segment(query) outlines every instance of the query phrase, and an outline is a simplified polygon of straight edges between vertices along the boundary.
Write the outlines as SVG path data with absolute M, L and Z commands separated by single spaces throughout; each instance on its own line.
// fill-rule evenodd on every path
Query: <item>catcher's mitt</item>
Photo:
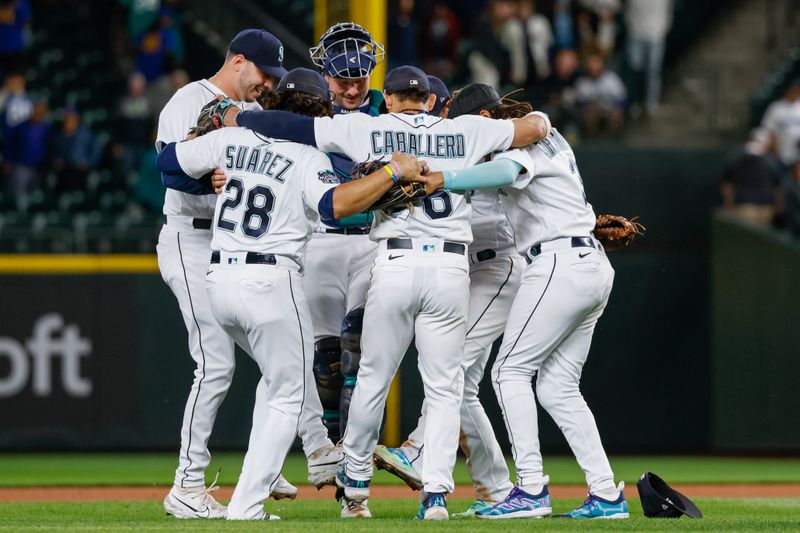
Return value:
M 412 208 L 426 195 L 425 190 L 425 186 L 421 183 L 394 183 L 391 188 L 382 195 L 368 210 L 372 211 L 381 210 L 389 212 L 399 209 Z M 379 170 L 386 165 L 386 161 L 370 161 L 357 164 L 351 173 L 352 179 L 359 179 Z
M 237 105 L 229 98 L 226 97 L 222 98 L 218 97 L 204 105 L 197 120 L 196 126 L 190 130 L 190 134 L 194 134 L 200 136 L 212 131 L 222 128 L 225 115 L 230 108 Z
M 637 220 L 637 216 L 629 220 L 621 216 L 604 214 L 597 217 L 596 224 L 593 232 L 596 238 L 602 243 L 605 250 L 610 251 L 629 245 L 634 241 L 636 237 L 644 234 L 645 228 Z

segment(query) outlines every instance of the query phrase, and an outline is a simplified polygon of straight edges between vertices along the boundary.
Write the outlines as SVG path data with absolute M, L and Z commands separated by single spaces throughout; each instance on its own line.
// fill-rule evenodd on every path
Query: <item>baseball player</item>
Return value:
M 507 427 L 518 477 L 516 485 L 504 501 L 476 513 L 479 518 L 497 519 L 548 516 L 551 512 L 548 484 L 549 478 L 544 473 L 539 447 L 536 403 L 530 381 L 536 373 L 536 391 L 540 403 L 561 429 L 586 476 L 590 494 L 582 506 L 562 516 L 572 518 L 628 518 L 628 507 L 623 493 L 624 483 L 615 484 L 612 470 L 603 449 L 596 423 L 579 390 L 581 372 L 588 354 L 594 328 L 607 303 L 613 282 L 614 272 L 601 245 L 592 234 L 596 219 L 592 206 L 588 203 L 572 149 L 558 131 L 554 130 L 536 145 L 495 155 L 494 161 L 457 173 L 448 171 L 438 174 L 445 189 L 505 188 L 501 198 L 515 233 L 517 250 L 528 262 L 511 308 L 499 353 L 492 370 L 492 381 Z M 470 91 L 464 90 L 464 102 L 456 97 L 453 106 L 496 118 L 509 117 L 487 85 Z M 516 109 L 509 116 L 522 115 L 524 111 Z
M 459 429 L 458 414 L 463 386 L 461 359 L 469 300 L 469 281 L 466 248 L 472 238 L 469 222 L 471 208 L 463 195 L 456 192 L 443 191 L 426 198 L 420 206 L 391 213 L 377 212 L 370 237 L 380 245 L 373 267 L 364 318 L 361 365 L 350 408 L 348 428 L 343 441 L 346 459 L 337 476 L 337 484 L 344 488 L 342 517 L 367 517 L 372 460 L 390 383 L 415 333 L 420 369 L 428 405 L 424 442 L 426 449 L 422 467 L 423 490 L 418 518 L 425 519 L 447 519 L 446 494 L 453 490 L 452 470 L 455 460 Z M 479 161 L 487 154 L 513 146 L 523 146 L 545 137 L 550 123 L 541 113 L 512 121 L 496 121 L 468 115 L 452 121 L 426 114 L 430 85 L 424 73 L 415 67 L 403 66 L 390 71 L 384 82 L 384 95 L 389 114 L 376 117 L 359 114 L 337 115 L 331 118 L 308 119 L 274 111 L 227 113 L 225 123 L 250 127 L 262 133 L 315 145 L 322 150 L 340 152 L 357 161 L 382 159 L 396 150 L 426 159 L 433 169 L 462 169 Z
M 216 197 L 212 188 L 197 181 L 176 176 L 165 176 L 166 192 L 164 210 L 166 222 L 161 231 L 157 248 L 159 268 L 165 281 L 176 296 L 188 332 L 190 353 L 196 364 L 193 383 L 184 411 L 179 459 L 173 486 L 164 501 L 165 511 L 179 518 L 207 517 L 212 518 L 222 516 L 225 510 L 205 487 L 205 471 L 210 462 L 208 443 L 217 411 L 229 388 L 235 367 L 234 343 L 213 318 L 205 289 L 205 278 L 211 241 L 211 223 Z M 222 68 L 211 78 L 193 82 L 178 91 L 165 106 L 160 115 L 156 145 L 159 152 L 167 143 L 183 140 L 194 125 L 202 107 L 217 94 L 228 95 L 247 109 L 261 109 L 255 100 L 272 87 L 285 72 L 282 66 L 283 49 L 279 40 L 264 30 L 249 29 L 241 32 L 232 40 Z M 321 407 L 317 398 L 315 410 L 313 398 L 307 404 L 308 420 L 300 429 L 309 459 L 309 478 L 333 480 L 337 455 L 332 462 L 329 455 L 336 455 L 320 421 Z M 298 490 L 281 477 L 272 492 L 275 498 L 294 498 Z
M 316 229 L 307 247 L 305 285 L 309 301 L 315 338 L 314 371 L 317 388 L 324 408 L 323 421 L 332 440 L 339 441 L 345 428 L 350 398 L 356 379 L 361 352 L 360 343 L 363 315 L 369 281 L 369 270 L 377 252 L 377 245 L 368 238 L 372 218 L 371 213 L 359 214 L 342 221 L 324 221 Z M 374 41 L 367 30 L 352 22 L 335 24 L 323 34 L 317 46 L 309 50 L 312 60 L 321 70 L 333 93 L 333 113 L 361 112 L 375 117 L 383 100 L 381 92 L 369 89 L 370 73 L 384 57 L 383 47 Z M 328 154 L 340 179 L 349 179 L 353 162 L 341 154 Z M 304 417 L 315 416 L 314 412 L 305 412 Z
M 307 382 L 311 374 L 312 335 L 310 318 L 302 281 L 304 246 L 318 218 L 336 219 L 364 211 L 399 179 L 415 179 L 423 167 L 415 158 L 398 154 L 393 157 L 394 167 L 387 166 L 362 179 L 334 188 L 339 182 L 326 156 L 312 147 L 271 139 L 244 128 L 228 128 L 182 143 L 169 143 L 158 155 L 158 167 L 166 174 L 185 173 L 197 179 L 216 167 L 224 168 L 229 177 L 223 194 L 219 195 L 214 215 L 211 263 L 206 282 L 212 313 L 227 334 L 257 362 L 263 376 L 258 385 L 250 440 L 240 478 L 226 512 L 228 520 L 274 520 L 279 518 L 265 512 L 263 504 L 277 482 L 283 462 L 297 432 Z M 308 113 L 318 111 L 329 98 L 328 85 L 319 74 L 307 69 L 295 69 L 283 77 L 275 93 L 300 93 L 300 99 L 287 99 L 287 110 Z
M 464 388 L 461 410 L 461 444 L 475 488 L 476 500 L 465 513 L 458 515 L 470 516 L 504 499 L 512 488 L 506 462 L 488 417 L 478 398 L 479 387 L 494 341 L 502 334 L 511 305 L 520 283 L 520 277 L 526 263 L 515 250 L 513 233 L 500 202 L 498 189 L 473 190 L 470 195 L 472 210 L 471 224 L 473 236 L 469 249 L 470 275 L 470 300 L 467 331 L 463 354 Z M 415 489 L 421 488 L 421 481 L 417 468 L 422 465 L 423 446 L 427 405 L 423 402 L 422 414 L 416 428 L 400 448 L 377 447 L 375 451 L 375 464 L 399 476 Z M 442 106 L 450 102 L 450 94 L 439 79 L 428 77 L 437 100 L 431 112 L 452 118 L 465 114 L 464 103 L 470 99 L 462 97 L 448 110 Z M 490 96 L 497 105 L 506 108 L 527 104 L 501 104 L 499 95 L 492 88 Z M 473 85 L 464 89 L 466 96 L 477 86 Z

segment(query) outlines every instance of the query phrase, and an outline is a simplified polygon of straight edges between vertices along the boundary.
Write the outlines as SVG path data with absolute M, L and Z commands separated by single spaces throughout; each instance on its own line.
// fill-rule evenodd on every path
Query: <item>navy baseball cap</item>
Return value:
M 502 100 L 495 89 L 489 85 L 477 83 L 473 83 L 465 87 L 457 92 L 449 109 L 448 118 L 455 118 L 462 115 L 478 114 L 482 110 L 488 110 L 502 104 Z
M 390 71 L 386 76 L 384 80 L 384 91 L 388 94 L 411 89 L 418 89 L 429 93 L 431 89 L 427 76 L 421 69 L 411 66 L 401 66 Z
M 284 49 L 280 40 L 270 33 L 262 29 L 245 29 L 238 33 L 229 44 L 229 51 L 236 54 L 242 54 L 248 60 L 254 63 L 263 73 L 276 78 L 282 77 L 288 72 L 283 66 Z
M 300 67 L 292 70 L 282 77 L 275 91 L 276 93 L 293 92 L 298 92 L 319 98 L 326 101 L 331 101 L 331 95 L 328 84 L 322 75 L 317 72 L 306 68 Z
M 432 115 L 438 116 L 441 110 L 447 101 L 451 99 L 451 95 L 447 87 L 442 80 L 434 76 L 428 75 L 428 79 L 430 88 L 430 92 L 436 96 L 436 101 L 433 108 L 428 112 Z

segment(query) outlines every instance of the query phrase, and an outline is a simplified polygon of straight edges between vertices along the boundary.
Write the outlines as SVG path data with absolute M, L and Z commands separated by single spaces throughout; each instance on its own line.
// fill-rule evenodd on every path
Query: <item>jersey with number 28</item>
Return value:
M 459 170 L 476 164 L 488 154 L 509 148 L 513 140 L 515 128 L 511 120 L 494 120 L 478 116 L 466 115 L 450 120 L 424 114 L 389 113 L 375 117 L 361 113 L 315 118 L 315 138 L 319 150 L 343 153 L 356 162 L 372 160 L 389 160 L 396 150 L 416 157 L 427 162 L 432 170 Z M 424 199 L 420 206 L 394 213 L 376 212 L 370 238 L 375 241 L 389 238 L 440 238 L 463 243 L 472 242 L 470 223 L 470 206 L 463 195 L 452 191 L 441 191 Z
M 176 144 L 176 156 L 184 172 L 196 178 L 217 167 L 223 168 L 228 178 L 223 191 L 218 197 L 214 214 L 212 249 L 230 252 L 250 251 L 288 256 L 302 264 L 308 237 L 319 219 L 318 205 L 322 196 L 339 182 L 326 155 L 309 146 L 264 137 L 246 128 L 224 128 L 193 140 Z

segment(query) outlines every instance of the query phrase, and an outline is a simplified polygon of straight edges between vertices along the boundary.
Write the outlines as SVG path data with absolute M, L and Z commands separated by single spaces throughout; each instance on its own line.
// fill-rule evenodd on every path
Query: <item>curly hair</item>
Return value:
M 291 112 L 306 116 L 314 117 L 333 116 L 333 110 L 330 102 L 304 93 L 293 91 L 279 93 L 269 92 L 262 95 L 261 102 L 264 109 L 275 110 L 282 110 Z
M 517 89 L 501 97 L 501 103 L 493 108 L 489 109 L 483 108 L 479 109 L 488 111 L 493 119 L 510 119 L 523 117 L 534 110 L 530 103 L 518 101 L 508 97 L 524 89 Z M 461 90 L 456 90 L 453 94 L 453 99 L 457 98 Z

